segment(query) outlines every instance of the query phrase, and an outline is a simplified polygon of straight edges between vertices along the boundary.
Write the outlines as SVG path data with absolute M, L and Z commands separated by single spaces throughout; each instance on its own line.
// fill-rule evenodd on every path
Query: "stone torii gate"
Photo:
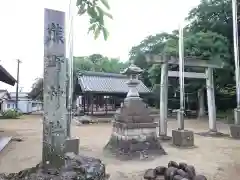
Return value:
M 205 68 L 205 73 L 187 72 L 183 73 L 185 78 L 206 79 L 207 94 L 209 123 L 209 134 L 212 135 L 218 134 L 217 128 L 216 125 L 216 114 L 215 95 L 214 90 L 213 69 L 215 69 L 224 68 L 225 64 L 226 63 L 222 63 L 218 64 L 214 62 L 210 61 L 202 60 L 198 60 L 195 58 L 185 58 L 185 66 L 194 67 L 200 67 Z M 160 94 L 160 111 L 159 132 L 159 136 L 163 139 L 169 139 L 167 136 L 167 123 L 168 101 L 168 77 L 179 77 L 179 72 L 177 71 L 169 71 L 168 69 L 168 65 L 171 64 L 178 65 L 178 59 L 173 57 L 168 58 L 167 56 L 163 55 L 164 56 L 156 55 L 146 55 L 146 60 L 151 63 L 156 64 L 161 64 L 161 71 Z

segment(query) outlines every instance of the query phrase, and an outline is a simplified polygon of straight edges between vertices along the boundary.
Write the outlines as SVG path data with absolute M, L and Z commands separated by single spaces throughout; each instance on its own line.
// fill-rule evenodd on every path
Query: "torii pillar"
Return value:
M 214 91 L 213 70 L 214 68 L 219 69 L 220 67 L 220 69 L 224 68 L 226 64 L 225 63 L 219 64 L 217 64 L 213 61 L 199 60 L 195 58 L 185 58 L 185 66 L 192 67 L 200 67 L 205 68 L 205 73 L 185 72 L 183 76 L 187 78 L 206 79 L 207 90 L 208 98 L 207 96 L 208 102 L 209 126 L 209 130 L 206 132 L 200 134 L 200 135 L 209 136 L 221 136 L 225 135 L 225 134 L 218 132 L 216 126 L 216 114 L 215 95 Z M 166 69 L 167 64 L 171 64 L 178 65 L 178 61 L 179 61 L 177 58 L 171 57 L 166 61 L 167 57 L 165 57 L 157 55 L 146 55 L 146 60 L 150 63 L 161 64 L 161 82 L 160 99 L 160 113 L 160 118 L 159 122 L 160 130 L 159 134 L 162 139 L 166 139 L 167 131 L 167 121 L 165 117 L 167 117 L 167 94 L 165 94 L 167 91 L 168 85 L 165 84 L 168 82 L 165 78 L 172 77 L 178 77 L 178 72 L 176 71 L 170 71 L 166 70 L 167 68 Z

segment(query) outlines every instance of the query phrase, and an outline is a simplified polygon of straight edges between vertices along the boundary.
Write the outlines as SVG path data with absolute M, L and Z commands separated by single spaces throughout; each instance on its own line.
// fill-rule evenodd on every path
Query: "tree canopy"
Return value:
M 233 40 L 232 9 L 231 0 L 202 0 L 199 5 L 191 10 L 186 18 L 189 23 L 184 29 L 184 50 L 185 56 L 192 56 L 200 59 L 213 61 L 216 63 L 221 63 L 223 62 L 228 65 L 228 68 L 224 70 L 219 69 L 214 71 L 216 92 L 217 95 L 232 96 L 234 99 L 235 93 L 234 60 L 233 55 Z M 152 64 L 148 63 L 145 58 L 145 54 L 162 54 L 162 53 L 173 56 L 178 56 L 178 30 L 175 30 L 171 33 L 160 33 L 146 37 L 137 45 L 132 47 L 129 53 L 129 60 L 133 60 L 136 64 L 145 70 L 143 74 L 144 83 L 149 87 L 152 87 L 154 91 L 159 91 L 160 73 L 160 65 Z M 110 7 L 106 0 L 77 0 L 77 6 L 79 9 L 79 15 L 88 14 L 90 23 L 89 32 L 92 32 L 97 39 L 102 31 L 102 33 L 105 39 L 107 39 L 108 33 L 104 21 L 104 16 L 111 18 L 113 17 L 109 13 Z M 120 60 L 104 57 L 98 53 L 87 57 L 75 57 L 74 64 L 75 70 L 86 70 L 108 72 L 119 72 L 120 69 L 127 65 L 118 61 Z M 197 89 L 202 88 L 205 83 L 202 81 L 192 81 L 187 79 L 185 81 L 186 91 L 190 92 L 197 91 Z M 178 91 L 178 81 L 173 78 L 169 79 L 170 88 L 169 92 L 173 95 Z M 186 71 L 203 72 L 205 69 L 197 68 L 187 67 Z M 178 65 L 172 65 L 168 68 L 172 70 L 178 70 Z M 238 0 L 238 10 L 240 7 L 240 3 Z
M 216 92 L 218 94 L 233 96 L 235 95 L 234 62 L 233 53 L 233 38 L 232 7 L 231 0 L 202 0 L 201 3 L 190 11 L 186 19 L 189 23 L 184 29 L 184 50 L 185 56 L 195 57 L 198 59 L 209 60 L 218 63 L 224 62 L 229 67 L 226 69 L 219 69 L 214 71 Z M 166 54 L 166 55 L 178 57 L 178 30 L 175 30 L 171 33 L 166 33 L 164 32 L 149 36 L 144 39 L 137 45 L 132 48 L 129 53 L 130 59 L 147 72 L 147 76 L 144 75 L 145 81 L 151 82 L 150 85 L 157 94 L 159 94 L 159 86 L 161 70 L 160 69 L 160 65 L 148 63 L 145 58 L 145 54 Z M 189 79 L 185 79 L 186 92 L 197 92 L 198 88 L 205 84 L 203 81 L 192 81 Z M 178 81 L 174 78 L 169 78 L 170 92 L 171 95 L 171 88 L 174 89 L 172 96 L 178 90 Z M 203 69 L 199 68 L 193 68 L 185 67 L 186 71 L 203 72 Z M 171 65 L 169 70 L 178 70 L 178 65 Z M 240 2 L 238 2 L 238 6 L 240 9 Z
M 80 71 L 88 71 L 103 72 L 118 73 L 125 68 L 126 68 L 127 63 L 124 63 L 119 60 L 120 59 L 115 58 L 111 58 L 105 57 L 100 54 L 93 54 L 89 56 L 78 57 L 74 57 L 74 70 L 75 72 Z

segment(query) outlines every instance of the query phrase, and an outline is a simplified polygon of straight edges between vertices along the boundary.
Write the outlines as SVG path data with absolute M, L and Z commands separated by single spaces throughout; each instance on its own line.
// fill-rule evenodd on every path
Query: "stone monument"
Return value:
M 161 145 L 157 137 L 156 131 L 157 123 L 155 123 L 153 118 L 150 116 L 150 112 L 147 106 L 139 96 L 138 92 L 137 87 L 139 83 L 138 76 L 143 70 L 132 63 L 131 63 L 129 67 L 127 68 L 121 73 L 126 75 L 130 78 L 128 82 L 129 90 L 127 96 L 122 104 L 120 109 L 116 111 L 115 117 L 113 123 L 113 130 L 110 139 L 108 143 L 105 147 L 105 149 L 110 151 L 122 159 L 129 159 L 145 157 L 149 155 L 159 155 L 166 154 Z
M 78 139 L 74 139 L 70 138 L 70 123 L 71 117 L 68 113 L 66 103 L 68 92 L 67 94 L 69 75 L 71 76 L 67 70 L 66 50 L 65 17 L 65 12 L 49 9 L 45 9 L 44 12 L 44 80 L 44 88 L 43 92 L 44 96 L 43 134 L 42 161 L 34 167 L 23 170 L 17 173 L 11 173 L 8 175 L 4 174 L 0 174 L 0 180 L 66 180 L 75 179 L 88 180 L 92 179 L 97 180 L 104 180 L 108 178 L 105 170 L 105 166 L 99 159 L 78 155 L 78 149 L 79 151 L 78 143 L 79 143 Z

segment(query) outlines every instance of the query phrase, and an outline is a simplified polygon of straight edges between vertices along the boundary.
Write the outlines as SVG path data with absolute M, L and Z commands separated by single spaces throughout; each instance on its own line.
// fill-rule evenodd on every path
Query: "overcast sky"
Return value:
M 190 9 L 199 4 L 200 0 L 109 0 L 109 2 L 114 20 L 108 20 L 107 25 L 110 35 L 108 41 L 104 41 L 103 38 L 94 41 L 93 36 L 87 34 L 88 26 L 88 22 L 86 17 L 76 17 L 74 20 L 74 56 L 78 56 L 89 55 L 94 53 L 98 53 L 112 57 L 118 57 L 125 62 L 128 58 L 128 53 L 132 46 L 137 44 L 144 38 L 149 35 L 165 31 L 170 32 L 178 27 L 180 20 L 186 17 Z M 1 25 L 0 32 L 0 62 L 16 79 L 16 72 L 17 64 L 16 59 L 20 59 L 22 62 L 20 66 L 20 86 L 25 91 L 30 91 L 31 86 L 35 79 L 42 76 L 43 68 L 43 32 L 44 8 L 48 8 L 65 11 L 68 9 L 69 0 L 0 0 L 0 21 Z M 15 87 L 12 87 L 0 82 L 0 89 L 7 89 L 10 91 L 15 91 Z

